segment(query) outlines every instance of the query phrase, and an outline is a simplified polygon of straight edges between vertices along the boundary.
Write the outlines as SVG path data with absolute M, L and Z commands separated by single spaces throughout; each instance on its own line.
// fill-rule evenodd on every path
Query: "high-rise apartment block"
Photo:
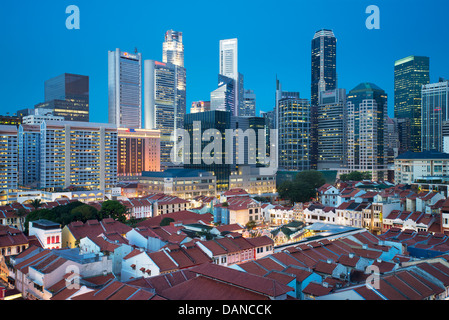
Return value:
M 142 58 L 141 53 L 135 52 L 136 53 L 123 52 L 118 48 L 114 51 L 109 51 L 108 56 L 108 87 L 109 109 L 109 123 L 113 124 L 120 128 L 142 128 Z
M 384 90 L 371 83 L 361 83 L 347 94 L 347 110 L 348 114 L 347 129 L 347 166 L 350 171 L 358 171 L 371 172 L 373 181 L 383 180 L 387 178 L 387 165 L 386 160 L 387 154 L 386 145 L 387 139 L 386 130 L 387 108 L 387 95 Z
M 82 75 L 64 73 L 64 74 L 45 81 L 45 102 L 35 105 L 35 109 L 50 109 L 54 116 L 61 116 L 67 121 L 89 121 L 89 77 Z
M 405 58 L 395 61 L 394 70 L 394 117 L 398 119 L 410 119 L 410 150 L 416 152 L 421 151 L 421 123 L 422 119 L 421 94 L 421 89 L 423 85 L 429 84 L 429 58 L 421 56 L 410 56 Z
M 75 122 L 43 121 L 40 125 L 40 157 L 39 188 L 51 191 L 72 187 L 88 190 L 103 190 L 114 187 L 117 182 L 117 127 L 112 124 L 106 124 Z
M 0 125 L 0 190 L 5 192 L 0 197 L 0 204 L 7 200 L 7 195 L 9 191 L 14 191 L 18 186 L 18 130 L 16 125 Z

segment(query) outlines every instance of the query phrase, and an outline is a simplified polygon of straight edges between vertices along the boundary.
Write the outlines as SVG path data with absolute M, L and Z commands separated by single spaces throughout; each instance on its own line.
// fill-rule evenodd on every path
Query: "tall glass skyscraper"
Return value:
M 50 109 L 55 116 L 62 116 L 67 121 L 82 121 L 89 122 L 89 77 L 82 75 L 65 73 L 46 81 L 45 82 L 44 93 L 45 91 L 45 102 L 36 105 L 35 109 Z
M 417 152 L 421 151 L 421 115 L 422 111 L 421 106 L 421 92 L 422 86 L 429 83 L 429 58 L 421 56 L 410 56 L 396 61 L 394 67 L 394 118 L 410 119 L 410 144 L 411 151 Z
M 141 53 L 133 53 L 123 52 L 118 48 L 114 51 L 109 51 L 108 56 L 108 87 L 109 109 L 109 123 L 112 123 L 121 128 L 128 128 L 137 129 L 142 127 L 142 60 Z
M 219 74 L 218 77 L 218 88 L 211 92 L 210 97 L 210 107 L 212 111 L 216 110 L 223 111 L 230 111 L 234 116 L 236 113 L 237 104 L 236 101 L 236 84 L 235 80 L 229 77 Z
M 318 108 L 318 170 L 337 168 L 341 167 L 345 163 L 346 145 L 346 120 L 347 116 L 346 107 L 346 89 L 336 89 L 334 90 L 325 91 L 321 93 Z
M 311 45 L 311 130 L 311 137 L 310 154 L 311 168 L 316 169 L 318 158 L 318 114 L 319 94 L 323 91 L 333 90 L 337 88 L 336 57 L 336 46 L 337 40 L 332 30 L 322 29 L 315 33 Z
M 183 67 L 184 63 L 184 58 L 182 40 L 182 33 L 170 30 L 166 34 L 163 49 L 163 62 L 152 60 L 144 60 L 144 123 L 146 129 L 156 129 L 161 131 L 161 143 L 160 154 L 161 170 L 164 170 L 174 166 L 170 156 L 174 143 L 171 138 L 177 129 L 184 129 L 184 116 L 186 113 L 186 69 Z
M 171 63 L 180 67 L 184 67 L 184 47 L 182 39 L 182 32 L 175 31 L 171 30 L 168 30 L 165 35 L 165 41 L 163 44 L 163 57 L 162 61 L 166 63 Z
M 422 151 L 436 150 L 443 153 L 443 123 L 449 120 L 449 81 L 441 79 L 438 83 L 427 84 L 422 87 Z
M 279 151 L 278 160 L 279 168 L 286 170 L 301 171 L 310 169 L 309 147 L 310 131 L 310 102 L 306 99 L 300 99 L 297 92 L 297 99 L 294 94 L 290 93 L 290 97 L 281 98 L 278 102 L 278 153 Z M 288 94 L 283 92 L 283 95 Z
M 213 172 L 216 177 L 217 185 L 217 191 L 223 191 L 228 189 L 229 183 L 229 177 L 231 173 L 235 168 L 235 162 L 229 163 L 225 160 L 226 154 L 226 129 L 232 129 L 231 117 L 232 118 L 231 112 L 215 110 L 216 111 L 210 111 L 186 114 L 184 122 L 184 127 L 190 138 L 189 150 L 184 150 L 184 162 L 183 167 L 187 169 L 198 169 Z M 210 141 L 206 141 L 202 139 L 204 132 L 211 129 L 216 130 L 221 133 L 221 141 L 216 142 L 221 145 L 221 150 L 214 150 L 212 157 L 219 157 L 222 161 L 215 161 L 211 163 L 207 163 L 204 158 L 202 153 L 206 146 L 210 144 Z
M 235 103 L 235 107 L 232 111 L 234 116 L 238 116 L 240 108 L 243 108 L 244 83 L 244 79 L 242 74 L 238 72 L 238 39 L 234 38 L 235 39 L 230 39 L 220 40 L 220 45 L 219 49 L 220 53 L 219 62 L 219 75 L 221 75 L 234 80 L 235 84 L 234 85 L 235 88 L 234 93 L 235 97 L 234 99 Z M 219 87 L 221 82 L 219 78 Z
M 239 116 L 250 116 L 254 117 L 256 113 L 256 95 L 253 90 L 244 90 L 244 97 L 243 106 L 244 107 L 240 108 Z
M 373 181 L 377 181 L 387 179 L 387 152 L 386 148 L 387 138 L 386 124 L 387 120 L 387 95 L 384 90 L 371 83 L 361 83 L 348 93 L 346 106 L 348 114 L 347 119 L 347 166 L 350 171 L 358 171 L 371 172 Z

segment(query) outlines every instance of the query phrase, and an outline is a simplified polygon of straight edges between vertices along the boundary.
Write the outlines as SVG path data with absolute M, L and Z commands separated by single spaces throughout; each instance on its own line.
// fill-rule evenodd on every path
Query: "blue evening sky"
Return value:
M 187 110 L 195 100 L 209 100 L 210 94 L 217 86 L 219 39 L 235 38 L 239 39 L 239 70 L 245 76 L 245 88 L 254 90 L 257 96 L 257 110 L 269 111 L 273 108 L 276 74 L 286 91 L 300 91 L 302 98 L 310 98 L 311 40 L 316 31 L 323 28 L 332 29 L 337 37 L 337 70 L 340 87 L 350 90 L 362 82 L 373 82 L 388 93 L 390 117 L 393 110 L 393 68 L 395 60 L 411 55 L 425 55 L 430 57 L 430 76 L 433 83 L 440 77 L 449 78 L 449 25 L 447 21 L 449 2 L 445 0 L 324 0 L 317 1 L 253 0 L 200 1 L 199 0 L 171 1 L 136 0 L 130 1 L 77 0 L 2 1 L 0 13 L 0 28 L 2 36 L 0 43 L 1 96 L 0 114 L 13 113 L 19 109 L 33 106 L 44 100 L 44 81 L 65 72 L 88 75 L 90 79 L 90 118 L 92 122 L 107 122 L 108 93 L 107 88 L 107 52 L 118 47 L 131 52 L 136 46 L 145 59 L 161 60 L 165 30 L 171 29 L 183 32 L 185 51 L 185 66 L 187 70 Z M 68 5 L 77 5 L 80 10 L 80 30 L 68 30 L 64 24 L 68 15 L 64 12 Z M 365 25 L 368 15 L 364 10 L 370 5 L 377 5 L 380 10 L 380 30 L 368 30 Z

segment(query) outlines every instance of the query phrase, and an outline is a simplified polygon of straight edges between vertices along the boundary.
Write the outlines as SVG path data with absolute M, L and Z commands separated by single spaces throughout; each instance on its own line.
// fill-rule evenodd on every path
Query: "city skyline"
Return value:
M 302 98 L 310 99 L 310 42 L 315 32 L 324 28 L 333 30 L 338 42 L 337 70 L 339 87 L 348 90 L 363 82 L 375 83 L 389 94 L 388 115 L 393 116 L 394 61 L 412 55 L 428 56 L 430 60 L 430 83 L 449 75 L 449 67 L 444 55 L 447 44 L 437 40 L 438 34 L 433 30 L 443 30 L 442 13 L 438 6 L 417 7 L 412 5 L 418 1 L 411 1 L 409 6 L 403 7 L 396 3 L 378 3 L 380 11 L 380 30 L 368 30 L 364 23 L 369 15 L 364 12 L 369 3 L 354 1 L 326 2 L 325 10 L 321 9 L 319 17 L 315 19 L 288 19 L 293 14 L 280 10 L 288 5 L 295 12 L 304 15 L 319 8 L 318 4 L 287 1 L 276 6 L 265 2 L 256 8 L 250 0 L 241 4 L 242 12 L 250 7 L 255 14 L 243 21 L 239 20 L 241 12 L 236 12 L 236 23 L 223 30 L 216 21 L 228 13 L 229 9 L 211 14 L 218 8 L 212 5 L 209 10 L 199 2 L 200 23 L 192 23 L 189 15 L 180 10 L 169 19 L 162 21 L 157 17 L 150 22 L 140 18 L 144 10 L 136 10 L 137 6 L 120 10 L 115 2 L 108 2 L 108 5 L 92 4 L 85 1 L 76 1 L 80 9 L 81 30 L 68 30 L 65 26 L 67 4 L 63 3 L 43 8 L 31 2 L 21 11 L 13 4 L 8 4 L 9 14 L 1 19 L 0 26 L 15 29 L 15 38 L 5 37 L 6 47 L 15 49 L 14 60 L 21 61 L 19 65 L 12 64 L 6 58 L 7 50 L 3 51 L 2 68 L 10 77 L 2 83 L 3 103 L 0 107 L 2 113 L 13 113 L 20 109 L 31 108 L 43 99 L 44 81 L 63 73 L 71 73 L 89 76 L 91 121 L 107 123 L 107 52 L 116 48 L 131 52 L 136 48 L 142 53 L 142 59 L 160 59 L 165 32 L 170 29 L 182 32 L 185 51 L 185 65 L 188 73 L 187 86 L 187 105 L 191 105 L 192 101 L 209 100 L 210 92 L 216 88 L 216 76 L 219 71 L 219 40 L 237 38 L 239 42 L 239 68 L 245 76 L 245 86 L 253 90 L 257 97 L 257 112 L 273 110 L 276 77 L 282 81 L 284 89 L 290 91 L 299 91 Z M 38 39 L 46 39 L 45 50 L 35 50 L 31 56 L 27 47 L 43 48 L 42 44 L 34 43 Z M 418 15 L 429 23 L 417 26 L 411 22 Z M 35 27 L 30 16 L 40 15 L 42 21 Z M 136 15 L 129 24 L 126 18 L 130 13 Z M 263 24 L 266 17 L 271 17 L 272 24 Z M 28 94 L 20 95 L 17 91 L 25 88 Z M 28 70 L 28 77 L 22 77 L 23 70 Z M 98 20 L 100 11 L 106 20 Z M 275 18 L 280 12 L 284 15 L 283 19 Z M 289 39 L 291 46 L 282 45 Z M 203 21 L 209 28 L 201 27 Z M 13 21 L 20 14 L 21 20 Z M 176 3 L 180 9 L 184 3 Z M 141 3 L 143 9 L 149 4 Z M 140 32 L 128 33 L 134 29 Z

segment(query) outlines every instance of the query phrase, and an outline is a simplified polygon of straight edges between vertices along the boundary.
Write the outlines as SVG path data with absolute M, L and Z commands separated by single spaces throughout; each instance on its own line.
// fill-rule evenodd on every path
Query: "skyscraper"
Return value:
M 240 109 L 239 112 L 239 116 L 250 116 L 254 117 L 256 113 L 256 96 L 253 90 L 244 90 L 244 94 L 243 105 Z
M 387 153 L 386 146 L 387 134 L 386 130 L 387 112 L 387 95 L 384 90 L 371 83 L 361 83 L 349 92 L 347 96 L 347 130 L 348 134 L 347 139 L 347 166 L 350 171 L 363 171 L 372 173 L 372 179 L 376 181 L 387 179 L 387 163 L 386 159 Z
M 310 124 L 310 102 L 306 99 L 299 99 L 299 93 L 296 95 L 289 93 L 291 95 L 280 99 L 278 102 L 278 148 L 279 152 L 278 159 L 279 168 L 286 170 L 301 171 L 310 169 L 309 148 Z
M 244 83 L 243 76 L 238 70 L 238 39 L 234 38 L 235 39 L 230 39 L 220 40 L 220 44 L 219 51 L 220 49 L 219 66 L 219 75 L 221 75 L 234 80 L 234 95 L 235 107 L 233 111 L 234 116 L 239 116 L 239 110 L 243 105 Z M 219 77 L 219 86 L 221 86 L 221 80 Z
M 183 167 L 187 169 L 198 169 L 213 172 L 216 178 L 217 187 L 217 191 L 223 191 L 228 189 L 229 183 L 229 178 L 231 171 L 235 169 L 235 162 L 225 161 L 226 153 L 226 129 L 232 129 L 231 120 L 232 116 L 230 111 L 213 110 L 215 111 L 210 111 L 186 114 L 184 122 L 185 129 L 190 138 L 190 144 L 187 150 L 183 150 L 184 158 Z M 221 148 L 214 149 L 212 154 L 208 154 L 217 160 L 209 164 L 202 151 L 211 143 L 202 138 L 205 131 L 212 130 L 210 129 L 219 131 L 221 140 L 214 141 L 214 145 Z
M 440 79 L 438 83 L 427 84 L 422 87 L 422 151 L 437 150 L 435 151 L 443 152 L 443 123 L 449 120 L 449 80 Z
M 44 91 L 45 101 L 36 105 L 34 109 L 49 109 L 56 116 L 62 116 L 67 121 L 82 121 L 89 122 L 89 77 L 82 75 L 65 73 L 46 81 L 45 82 Z
M 396 61 L 394 67 L 394 117 L 400 119 L 410 118 L 411 151 L 417 152 L 421 151 L 421 87 L 429 83 L 429 58 L 421 56 L 410 56 Z
M 176 129 L 184 129 L 183 123 L 186 112 L 186 70 L 183 66 L 184 62 L 183 54 L 182 33 L 170 30 L 166 34 L 163 49 L 163 58 L 164 62 L 153 60 L 144 60 L 144 121 L 146 129 L 156 129 L 161 131 L 161 144 L 160 153 L 161 170 L 165 170 L 174 166 L 170 157 L 170 153 L 174 144 L 171 137 L 176 134 Z
M 311 43 L 311 120 L 310 160 L 312 168 L 316 170 L 318 158 L 318 108 L 320 92 L 337 89 L 336 58 L 336 45 L 337 41 L 332 30 L 322 29 L 315 33 Z
M 114 51 L 109 51 L 108 56 L 108 86 L 109 108 L 109 123 L 112 123 L 121 128 L 142 128 L 142 60 L 141 53 L 136 52 L 132 54 L 128 52 L 123 52 L 118 48 Z
M 210 97 L 210 110 L 212 111 L 216 110 L 221 111 L 230 111 L 234 115 L 238 113 L 236 100 L 236 84 L 235 80 L 229 77 L 219 74 L 218 77 L 218 88 L 211 92 Z
M 341 167 L 345 163 L 346 145 L 346 120 L 347 116 L 346 109 L 346 93 L 345 89 L 337 89 L 333 90 L 323 91 L 320 96 L 318 110 L 318 170 L 337 168 Z
M 163 44 L 163 57 L 162 61 L 166 63 L 171 63 L 180 67 L 184 67 L 184 47 L 182 39 L 182 32 L 175 31 L 171 30 L 168 30 L 165 35 L 165 41 Z

